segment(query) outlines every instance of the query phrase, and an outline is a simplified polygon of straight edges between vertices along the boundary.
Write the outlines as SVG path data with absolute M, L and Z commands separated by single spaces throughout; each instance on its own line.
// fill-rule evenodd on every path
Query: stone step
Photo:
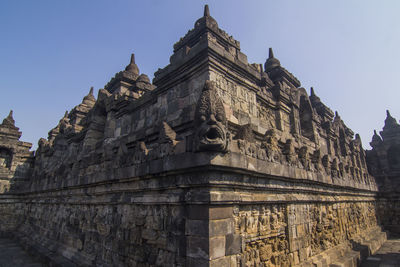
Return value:
M 382 232 L 380 227 L 375 227 L 363 235 L 361 235 L 356 237 L 351 240 L 351 242 L 342 243 L 319 254 L 298 265 L 300 267 L 306 267 L 310 266 L 317 267 L 357 267 L 363 258 L 365 259 L 378 250 L 386 240 L 387 236 L 385 232 Z
M 360 253 L 355 251 L 352 251 L 350 250 L 342 256 L 340 257 L 335 261 L 330 264 L 329 267 L 357 267 L 360 260 Z
M 400 265 L 400 239 L 398 238 L 394 238 L 386 241 L 377 252 L 372 255 L 368 257 L 361 263 L 361 267 L 399 267 Z
M 382 245 L 387 239 L 387 235 L 386 233 L 381 231 L 380 228 L 376 228 L 365 235 L 360 239 L 354 239 L 352 243 L 353 249 L 354 250 L 359 251 L 361 255 L 361 259 L 363 260 L 365 259 L 376 252 Z

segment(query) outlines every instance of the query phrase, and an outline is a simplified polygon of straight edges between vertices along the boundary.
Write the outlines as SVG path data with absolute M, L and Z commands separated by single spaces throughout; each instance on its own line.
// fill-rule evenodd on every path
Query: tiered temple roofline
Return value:
M 40 140 L 30 181 L 17 195 L 26 206 L 4 205 L 0 197 L 0 211 L 12 214 L 19 207 L 23 216 L 10 215 L 17 223 L 9 223 L 6 229 L 0 222 L 0 232 L 12 229 L 35 247 L 39 243 L 51 244 L 52 248 L 68 248 L 68 254 L 58 251 L 72 261 L 84 265 L 236 266 L 240 265 L 301 266 L 322 264 L 321 259 L 333 264 L 336 259 L 332 255 L 348 252 L 354 263 L 360 255 L 351 253 L 350 241 L 363 239 L 371 251 L 375 251 L 386 237 L 380 232 L 375 213 L 377 185 L 368 171 L 360 137 L 347 127 L 337 112 L 333 113 L 320 99 L 312 87 L 310 97 L 296 77 L 284 68 L 271 49 L 265 64 L 249 64 L 246 55 L 241 52 L 239 42 L 220 29 L 206 5 L 203 15 L 189 32 L 176 44 L 168 65 L 156 72 L 152 84 L 145 74 L 141 74 L 132 54 L 130 62 L 125 69 L 117 73 L 95 98 L 92 88 L 83 101 L 64 116 L 46 139 Z

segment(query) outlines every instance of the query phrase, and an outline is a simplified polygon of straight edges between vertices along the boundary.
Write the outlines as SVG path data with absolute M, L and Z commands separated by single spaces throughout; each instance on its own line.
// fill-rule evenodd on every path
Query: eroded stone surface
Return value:
M 15 125 L 15 121 L 13 117 L 13 110 L 9 114 L 0 125 L 0 193 L 8 192 L 11 190 L 16 190 L 20 189 L 21 184 L 27 181 L 31 174 L 33 162 L 33 152 L 30 151 L 32 144 L 27 142 L 20 141 L 21 133 Z
M 42 267 L 46 266 L 39 261 L 35 259 L 30 255 L 26 252 L 23 249 L 19 244 L 11 239 L 4 238 L 0 238 L 0 266 L 5 267 L 25 266 L 28 267 Z
M 115 76 L 95 97 L 93 88 L 82 102 L 66 114 L 50 132 L 48 138 L 40 140 L 32 173 L 24 187 L 10 195 L 0 195 L 0 232 L 11 232 L 28 246 L 41 247 L 78 265 L 85 266 L 301 266 L 318 262 L 340 263 L 347 260 L 355 262 L 362 256 L 353 250 L 352 242 L 361 243 L 373 232 L 379 236 L 373 247 L 381 244 L 386 236 L 380 232 L 376 215 L 377 187 L 373 177 L 368 172 L 360 137 L 348 128 L 338 114 L 334 114 L 320 99 L 312 88 L 309 96 L 294 75 L 285 69 L 274 55 L 272 49 L 263 69 L 262 64 L 248 64 L 246 55 L 240 51 L 240 43 L 220 29 L 206 6 L 204 14 L 190 31 L 176 44 L 168 65 L 156 72 L 152 84 L 145 74 L 141 74 L 132 54 L 129 65 Z M 9 165 L 7 155 L 3 152 L 3 164 Z M 7 119 L 3 124 L 10 128 L 13 122 Z
M 392 238 L 388 240 L 387 240 L 377 252 L 367 258 L 366 260 L 362 262 L 361 267 L 396 267 L 400 265 L 400 239 Z
M 366 151 L 366 157 L 368 164 L 368 168 L 371 174 L 375 176 L 380 193 L 379 194 L 378 213 L 381 221 L 386 230 L 388 230 L 398 235 L 400 234 L 400 127 L 395 118 L 392 117 L 388 110 L 384 126 L 379 136 L 375 130 L 370 144 L 372 149 Z

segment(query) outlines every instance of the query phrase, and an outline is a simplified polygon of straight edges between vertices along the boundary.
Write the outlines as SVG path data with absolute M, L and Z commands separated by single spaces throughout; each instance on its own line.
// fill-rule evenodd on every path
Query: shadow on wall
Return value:
M 12 152 L 3 148 L 0 148 L 0 194 L 14 193 L 28 188 L 29 177 L 30 177 L 32 172 L 32 168 L 31 163 L 27 162 L 21 164 L 16 166 L 14 171 L 12 168 Z M 1 153 L 5 151 L 8 153 Z
M 392 237 L 388 239 L 378 251 L 374 254 L 370 256 L 360 264 L 360 267 L 386 266 L 400 266 L 400 241 L 399 236 L 395 236 L 397 237 Z

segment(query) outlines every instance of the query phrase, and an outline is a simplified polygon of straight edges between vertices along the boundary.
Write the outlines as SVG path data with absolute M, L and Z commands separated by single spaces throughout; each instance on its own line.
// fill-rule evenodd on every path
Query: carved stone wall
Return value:
M 58 253 L 62 254 L 68 252 L 68 256 L 81 266 L 110 265 L 128 266 L 146 264 L 160 266 L 174 266 L 184 264 L 184 251 L 179 251 L 186 248 L 183 229 L 184 222 L 182 214 L 182 207 L 163 205 L 138 205 L 122 204 L 113 206 L 97 204 L 88 205 L 82 204 L 33 203 L 25 207 L 26 220 L 19 230 L 19 235 L 30 239 L 31 243 L 44 244 L 59 247 Z
M 320 253 L 336 246 L 376 227 L 375 206 L 373 202 L 341 202 L 343 203 L 291 204 L 243 205 L 234 207 L 235 232 L 242 240 L 242 250 L 238 257 L 245 266 L 295 266 Z
M 168 65 L 155 73 L 153 83 L 145 74 L 141 74 L 132 54 L 129 66 L 113 77 L 95 98 L 93 87 L 77 106 L 63 116 L 56 127 L 49 132 L 48 138 L 39 140 L 32 174 L 24 187 L 0 200 L 0 208 L 4 209 L 2 232 L 15 234 L 25 243 L 42 251 L 48 250 L 52 261 L 62 257 L 76 265 L 189 266 L 304 266 L 311 263 L 319 265 L 322 257 L 332 263 L 339 264 L 341 260 L 332 257 L 353 249 L 350 241 L 377 239 L 372 244 L 380 245 L 386 236 L 380 232 L 375 216 L 376 182 L 368 173 L 361 139 L 348 128 L 338 114 L 334 114 L 315 94 L 312 88 L 310 97 L 295 76 L 283 68 L 271 49 L 265 65 L 249 64 L 246 56 L 240 50 L 240 43 L 220 29 L 206 6 L 204 14 L 190 31 L 176 44 Z M 8 150 L 1 150 L 0 164 L 9 165 Z M 349 255 L 355 263 L 361 253 Z
M 16 126 L 13 117 L 13 113 L 11 110 L 9 114 L 0 125 L 0 193 L 8 192 L 11 190 L 18 190 L 24 181 L 25 183 L 32 172 L 33 162 L 33 152 L 29 151 L 32 145 L 30 143 L 19 141 L 22 134 Z
M 379 217 L 385 229 L 390 231 L 391 233 L 399 235 L 400 233 L 400 169 L 400 126 L 394 117 L 387 111 L 387 115 L 384 126 L 379 136 L 375 130 L 370 144 L 372 149 L 366 151 L 366 159 L 368 164 L 368 168 L 371 174 L 375 175 L 379 190 Z

